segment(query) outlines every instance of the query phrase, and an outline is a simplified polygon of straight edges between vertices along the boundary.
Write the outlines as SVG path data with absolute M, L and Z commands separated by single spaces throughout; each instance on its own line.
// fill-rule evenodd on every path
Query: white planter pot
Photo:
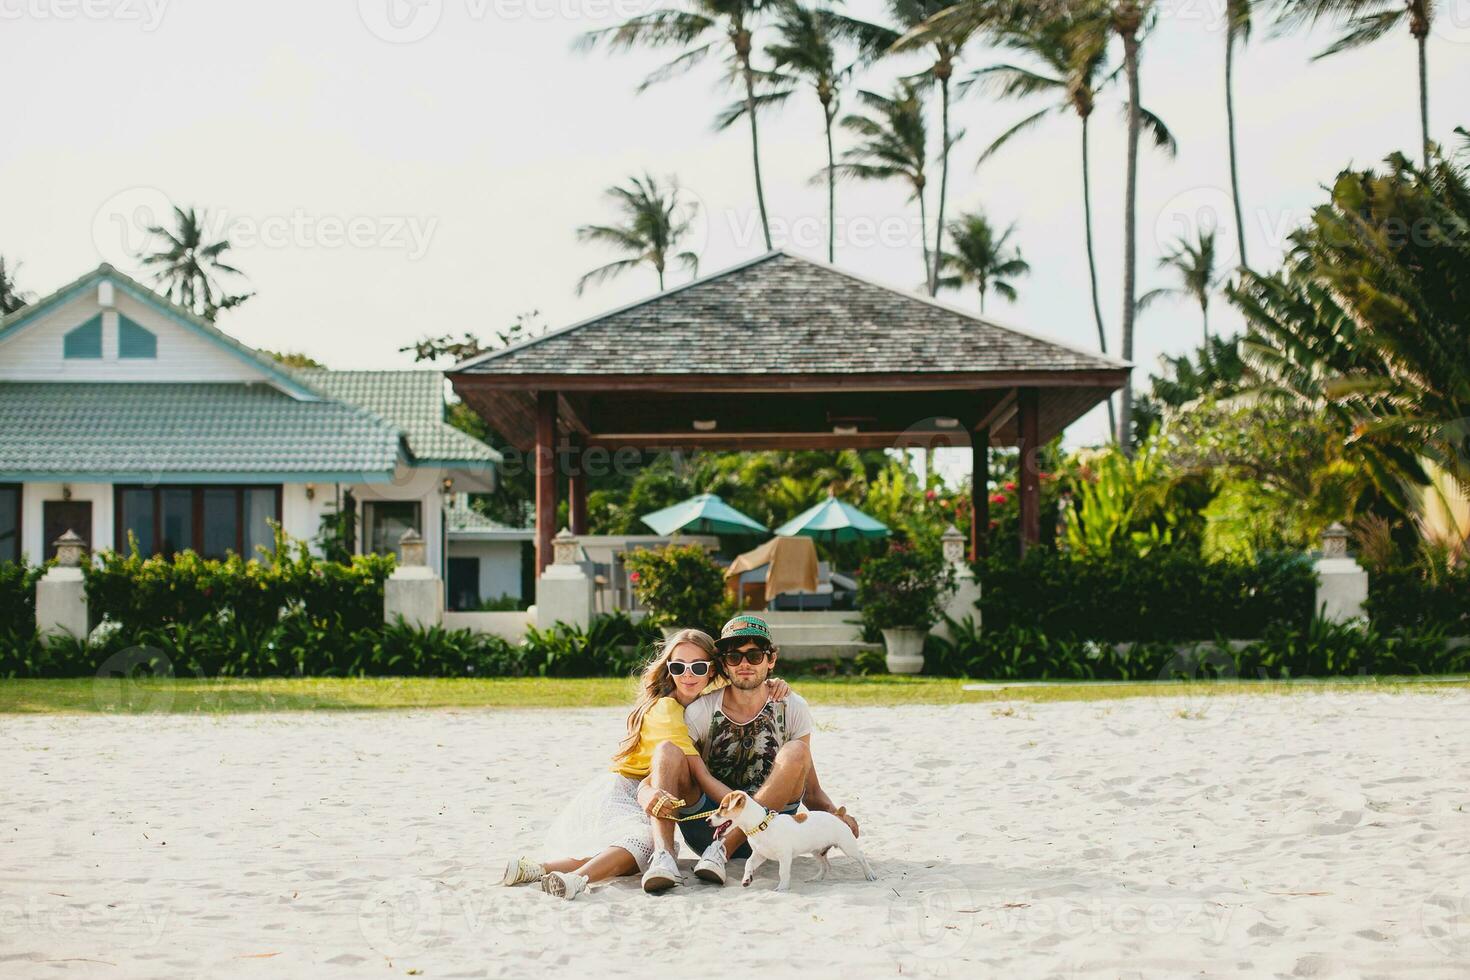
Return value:
M 886 648 L 886 664 L 889 671 L 895 674 L 916 674 L 921 672 L 924 664 L 923 650 L 928 630 L 912 627 L 901 627 L 882 630 Z

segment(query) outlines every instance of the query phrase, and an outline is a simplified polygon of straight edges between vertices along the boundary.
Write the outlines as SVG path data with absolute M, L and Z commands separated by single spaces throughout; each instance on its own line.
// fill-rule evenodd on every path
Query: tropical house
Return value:
M 273 522 L 293 538 L 319 543 L 325 526 L 353 553 L 390 552 L 409 528 L 425 539 L 429 564 L 449 581 L 451 601 L 471 609 L 482 599 L 523 594 L 523 556 L 532 532 L 496 526 L 468 508 L 466 494 L 494 489 L 499 453 L 444 421 L 445 379 L 437 370 L 347 371 L 293 369 L 243 343 L 106 264 L 0 321 L 0 561 L 49 558 L 61 533 L 74 530 L 92 549 L 126 549 L 134 541 L 144 554 L 171 554 L 189 548 L 208 557 L 253 553 L 273 542 Z M 347 512 L 355 521 L 332 521 Z

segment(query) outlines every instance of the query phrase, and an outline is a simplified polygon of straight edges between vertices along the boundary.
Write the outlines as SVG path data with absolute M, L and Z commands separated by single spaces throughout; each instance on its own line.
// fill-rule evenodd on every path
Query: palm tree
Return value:
M 998 235 L 982 212 L 977 211 L 961 216 L 959 220 L 951 223 L 947 229 L 953 250 L 943 257 L 943 267 L 952 274 L 941 278 L 940 287 L 957 289 L 963 286 L 973 286 L 978 289 L 980 313 L 984 313 L 987 293 L 992 290 L 1007 301 L 1014 302 L 1017 292 L 1010 279 L 1029 274 L 1030 268 L 1021 255 L 1019 248 L 1009 248 L 1007 244 L 1015 229 L 1014 223 Z
M 1430 481 L 1426 469 L 1444 470 L 1464 488 L 1470 485 L 1470 346 L 1465 343 L 1464 296 L 1470 293 L 1470 247 L 1457 230 L 1470 226 L 1470 169 L 1439 157 L 1423 169 L 1395 153 L 1381 170 L 1343 171 L 1330 186 L 1330 201 L 1314 209 L 1309 222 L 1293 234 L 1285 268 L 1268 278 L 1245 271 L 1226 293 L 1244 315 L 1248 330 L 1241 352 L 1267 393 L 1285 397 L 1337 422 L 1346 447 L 1367 454 L 1378 487 L 1403 507 Z M 1402 234 L 1404 228 L 1423 229 L 1423 234 Z
M 29 302 L 29 293 L 22 291 L 18 286 L 14 276 L 19 267 L 20 263 L 15 263 L 8 266 L 4 257 L 0 255 L 0 316 L 7 315 L 25 307 Z
M 775 29 L 779 40 L 766 46 L 767 57 L 771 59 L 775 72 L 785 72 L 812 85 L 823 113 L 825 141 L 828 159 L 827 178 L 828 210 L 828 262 L 835 262 L 835 186 L 836 178 L 833 129 L 839 110 L 839 85 L 852 69 L 838 69 L 835 43 L 845 32 L 845 22 L 826 8 L 808 8 L 793 0 L 779 2 Z
M 1154 7 L 1154 0 L 1108 0 L 1112 18 L 1112 30 L 1122 39 L 1124 51 L 1124 68 L 1128 89 L 1128 130 L 1124 222 L 1125 226 L 1121 354 L 1124 360 L 1131 360 L 1133 355 L 1136 306 L 1136 222 L 1138 146 L 1142 122 L 1139 69 L 1141 41 Z M 1124 383 L 1120 397 L 1118 444 L 1126 452 L 1132 452 L 1132 384 Z
M 684 49 L 677 57 L 648 76 L 640 86 L 639 91 L 688 71 L 702 62 L 716 49 L 719 39 L 713 35 L 721 32 L 729 46 L 729 66 L 732 80 L 738 79 L 743 88 L 744 114 L 749 120 L 755 189 L 766 249 L 773 247 L 762 182 L 757 121 L 758 99 L 756 89 L 759 74 L 751 62 L 753 28 L 763 6 L 762 0 L 682 0 L 681 6 L 657 10 L 631 18 L 619 26 L 586 33 L 580 43 L 585 48 L 605 41 L 612 50 L 626 50 L 640 46 L 652 48 L 680 47 Z
M 691 228 L 694 205 L 685 206 L 679 199 L 679 185 L 676 178 L 669 177 L 666 189 L 652 176 L 646 174 L 642 177 L 630 177 L 626 185 L 610 187 L 604 192 L 615 201 L 623 219 L 620 225 L 584 225 L 577 229 L 578 241 L 606 244 L 627 253 L 628 257 L 619 259 L 588 272 L 578 281 L 576 292 L 580 296 L 589 283 L 601 283 L 645 262 L 653 266 L 657 274 L 660 293 L 665 289 L 665 270 L 671 259 L 689 268 L 692 274 L 697 274 L 698 256 L 688 251 L 674 251 Z
M 1234 56 L 1238 41 L 1242 46 L 1248 41 L 1252 25 L 1251 19 L 1253 0 L 1226 0 L 1225 98 L 1228 146 L 1233 203 L 1240 268 L 1249 268 L 1246 253 L 1246 236 L 1239 184 L 1233 92 Z
M 931 296 L 937 294 L 944 230 L 944 213 L 947 194 L 949 151 L 961 136 L 950 132 L 950 82 L 963 49 L 970 40 L 1004 22 L 1013 12 L 1013 0 L 966 0 L 953 8 L 948 0 L 887 0 L 888 15 L 897 29 L 855 20 L 848 21 L 854 36 L 868 54 L 927 50 L 932 58 L 930 66 L 914 77 L 937 84 L 940 92 L 941 139 L 940 156 L 941 173 L 938 196 L 936 233 L 933 264 L 926 276 Z M 937 16 L 952 10 L 958 14 L 941 19 Z
M 232 247 L 227 239 L 206 242 L 207 213 L 192 207 L 186 210 L 174 205 L 174 230 L 151 225 L 147 232 L 162 240 L 160 249 L 140 255 L 142 265 L 156 268 L 154 280 L 164 286 L 165 295 L 174 302 L 209 320 L 214 320 L 220 311 L 240 305 L 253 294 L 228 294 L 215 278 L 220 274 L 244 277 L 240 270 L 223 262 L 220 257 Z
M 1325 19 L 1339 22 L 1344 31 L 1338 39 L 1312 59 L 1317 60 L 1370 43 L 1386 35 L 1405 22 L 1417 45 L 1420 122 L 1424 163 L 1429 165 L 1431 149 L 1428 115 L 1427 38 L 1432 26 L 1436 0 L 1282 0 L 1278 23 L 1283 28 L 1310 27 Z
M 1107 333 L 1099 301 L 1090 180 L 1090 122 L 1098 94 L 1118 73 L 1107 73 L 1107 44 L 1111 20 L 1105 10 L 1080 8 L 1062 8 L 1047 16 L 1009 23 L 999 31 L 998 42 L 1039 62 L 1040 70 L 1004 63 L 977 70 L 960 85 L 963 93 L 980 86 L 1007 98 L 1025 99 L 1038 94 L 1051 94 L 1056 101 L 1009 127 L 980 156 L 976 166 L 984 163 L 1012 139 L 1052 115 L 1071 109 L 1081 121 L 1081 160 L 1085 242 L 1090 276 L 1090 294 L 1101 353 L 1108 352 Z M 1143 107 L 1142 118 L 1156 145 L 1172 158 L 1177 152 L 1177 143 L 1161 119 Z M 1112 398 L 1107 399 L 1110 433 L 1117 430 Z
M 1210 297 L 1226 278 L 1216 272 L 1216 233 L 1213 228 L 1199 231 L 1198 242 L 1193 244 L 1181 238 L 1159 260 L 1159 268 L 1175 270 L 1179 274 L 1180 286 L 1155 288 L 1139 298 L 1138 305 L 1140 312 L 1160 298 L 1192 298 L 1201 307 L 1204 344 L 1209 345 L 1208 311 Z
M 924 257 L 925 283 L 930 284 L 932 275 L 927 239 L 927 223 L 924 195 L 926 183 L 927 134 L 922 103 L 917 86 L 911 80 L 899 80 L 891 97 L 863 90 L 858 93 L 858 101 L 870 111 L 870 115 L 850 114 L 842 119 L 840 125 L 860 139 L 856 145 L 844 151 L 840 162 L 832 168 L 837 177 L 865 180 L 903 180 L 911 187 L 911 200 L 918 201 Z

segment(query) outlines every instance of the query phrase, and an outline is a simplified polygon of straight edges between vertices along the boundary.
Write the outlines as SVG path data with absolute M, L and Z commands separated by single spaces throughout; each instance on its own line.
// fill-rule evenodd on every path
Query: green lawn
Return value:
M 608 707 L 628 704 L 634 691 L 632 680 L 615 678 L 569 679 L 522 678 L 488 679 L 427 678 L 132 680 L 86 678 L 61 680 L 0 680 L 0 714 L 123 712 L 217 713 L 331 709 Z M 1051 682 L 988 686 L 984 690 L 966 691 L 963 686 L 974 682 L 936 678 L 879 676 L 826 679 L 794 678 L 795 688 L 815 705 L 871 705 L 1112 700 L 1121 698 L 1251 694 L 1302 694 L 1323 690 L 1363 689 L 1378 692 L 1417 692 L 1470 690 L 1470 680 L 1463 678 L 1380 678 L 1285 682 L 1258 681 L 1095 683 Z

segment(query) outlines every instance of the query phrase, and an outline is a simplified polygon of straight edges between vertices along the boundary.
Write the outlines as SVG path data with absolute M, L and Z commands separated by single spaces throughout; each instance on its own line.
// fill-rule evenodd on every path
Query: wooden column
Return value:
M 972 510 L 969 557 L 972 562 L 989 555 L 989 492 L 987 488 L 990 436 L 989 427 L 983 427 L 972 434 Z
M 588 484 L 584 464 L 584 449 L 580 437 L 574 434 L 570 437 L 568 459 L 569 527 L 574 535 L 581 536 L 587 534 L 587 502 Z
M 557 393 L 553 391 L 538 391 L 537 398 L 536 438 L 534 461 L 535 497 L 536 568 L 538 577 L 552 562 L 552 540 L 556 532 L 556 472 L 555 459 L 557 420 Z
M 1039 422 L 1039 393 L 1037 388 L 1019 388 L 1017 404 L 1018 446 L 1020 540 L 1018 545 L 1023 556 L 1027 549 L 1039 542 L 1040 513 L 1039 446 L 1038 434 Z

